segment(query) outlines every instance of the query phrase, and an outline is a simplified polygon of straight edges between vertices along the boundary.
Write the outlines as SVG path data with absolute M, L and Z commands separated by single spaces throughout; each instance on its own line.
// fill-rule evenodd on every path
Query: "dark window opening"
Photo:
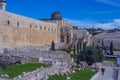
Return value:
M 42 30 L 42 27 L 39 28 Z
M 19 26 L 19 22 L 17 22 L 17 26 Z
M 10 21 L 8 19 L 7 24 L 10 25 Z
M 44 30 L 46 30 L 46 27 L 44 27 Z
M 48 28 L 48 32 L 50 29 L 51 28 Z
M 32 28 L 32 25 L 30 23 L 30 28 Z

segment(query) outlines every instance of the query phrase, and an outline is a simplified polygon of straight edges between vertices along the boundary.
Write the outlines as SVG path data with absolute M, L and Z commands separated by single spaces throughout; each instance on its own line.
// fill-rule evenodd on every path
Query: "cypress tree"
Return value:
M 73 51 L 75 55 L 76 53 L 76 49 L 74 44 L 74 48 Z
M 86 47 L 86 44 L 88 43 L 84 42 L 83 45 L 83 51 Z
M 81 53 L 82 49 L 81 40 L 79 44 L 80 50 Z
M 77 44 L 77 53 L 78 55 L 80 51 L 79 50 L 80 46 L 79 48 L 79 41 Z
M 94 42 L 92 42 L 93 47 L 94 46 Z
M 102 40 L 102 48 L 104 46 L 104 42 Z
M 99 45 L 97 43 L 96 48 L 97 49 L 99 49 Z
M 55 51 L 55 45 L 54 41 L 52 41 L 51 46 L 51 50 L 54 51 Z
M 113 54 L 113 42 L 111 40 L 110 47 L 110 52 L 112 56 Z

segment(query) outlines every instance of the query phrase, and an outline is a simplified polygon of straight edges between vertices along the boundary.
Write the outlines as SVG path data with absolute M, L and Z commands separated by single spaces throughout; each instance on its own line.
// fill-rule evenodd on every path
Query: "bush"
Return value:
M 68 53 L 69 53 L 73 50 L 69 48 L 67 49 L 61 49 L 64 51 Z
M 0 67 L 0 75 L 3 74 L 3 69 L 4 68 Z
M 51 46 L 51 51 L 55 51 L 55 45 L 54 41 L 52 41 Z
M 0 67 L 3 69 L 6 69 L 7 67 L 7 65 L 2 63 L 0 63 Z
M 79 61 L 86 61 L 88 64 L 89 65 L 93 64 L 95 62 L 99 62 L 103 61 L 103 53 L 101 49 L 96 49 L 96 48 L 92 46 L 89 46 L 85 48 L 79 55 L 77 59 Z

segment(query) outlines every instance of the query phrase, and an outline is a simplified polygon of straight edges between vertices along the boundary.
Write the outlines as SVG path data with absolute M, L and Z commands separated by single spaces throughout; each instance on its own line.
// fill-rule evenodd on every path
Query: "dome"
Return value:
M 60 12 L 56 11 L 57 12 L 53 12 L 51 16 L 51 19 L 54 20 L 62 20 L 62 14 Z

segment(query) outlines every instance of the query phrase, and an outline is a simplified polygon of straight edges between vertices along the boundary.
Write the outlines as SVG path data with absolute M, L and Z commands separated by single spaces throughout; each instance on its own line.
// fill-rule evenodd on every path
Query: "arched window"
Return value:
M 42 30 L 42 27 L 40 25 L 40 30 Z
M 44 30 L 46 30 L 46 27 L 44 27 Z
M 7 24 L 10 25 L 10 21 L 8 19 Z
M 53 33 L 53 29 L 52 27 L 52 31 Z
M 17 26 L 19 26 L 19 22 L 17 22 Z
M 32 28 L 32 25 L 30 23 L 30 28 Z

